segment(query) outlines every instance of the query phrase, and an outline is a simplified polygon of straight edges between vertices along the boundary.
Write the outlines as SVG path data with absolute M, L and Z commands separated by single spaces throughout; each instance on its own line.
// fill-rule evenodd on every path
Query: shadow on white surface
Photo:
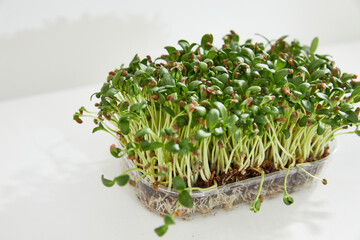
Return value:
M 0 78 L 6 86 L 0 89 L 0 100 L 21 97 L 39 93 L 53 92 L 58 90 L 106 81 L 107 73 L 122 64 L 130 61 L 137 52 L 143 58 L 148 54 L 153 55 L 153 49 L 163 50 L 167 36 L 164 26 L 157 18 L 150 19 L 140 15 L 134 15 L 124 18 L 118 17 L 114 13 L 95 17 L 84 15 L 77 20 L 68 20 L 63 17 L 59 17 L 55 20 L 47 23 L 41 29 L 33 29 L 21 30 L 13 34 L 0 34 Z
M 327 202 L 314 200 L 312 197 L 315 191 L 322 187 L 315 183 L 313 187 L 303 189 L 291 195 L 296 199 L 294 204 L 286 207 L 283 203 L 281 194 L 273 199 L 265 199 L 260 212 L 255 214 L 249 210 L 249 206 L 242 205 L 235 209 L 228 211 L 220 211 L 214 216 L 210 215 L 205 217 L 196 218 L 191 221 L 178 222 L 174 228 L 180 228 L 175 230 L 171 229 L 169 232 L 169 239 L 183 231 L 189 232 L 189 227 L 194 233 L 195 238 L 205 239 L 205 236 L 221 236 L 217 239 L 235 239 L 235 235 L 239 239 L 243 238 L 252 239 L 284 239 L 288 236 L 293 236 L 296 228 L 300 225 L 302 233 L 299 233 L 300 236 L 310 234 L 315 236 L 320 235 L 324 230 L 319 222 L 332 217 L 331 212 L 326 211 L 327 206 Z M 206 226 L 207 232 L 197 230 L 198 226 Z M 177 232 L 173 235 L 172 231 Z

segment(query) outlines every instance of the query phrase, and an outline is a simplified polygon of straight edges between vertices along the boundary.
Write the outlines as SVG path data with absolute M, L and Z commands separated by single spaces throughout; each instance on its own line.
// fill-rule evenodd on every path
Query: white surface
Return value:
M 120 239 L 158 239 L 152 229 L 162 224 L 163 219 L 145 210 L 137 200 L 130 186 L 107 188 L 103 187 L 100 180 L 101 173 L 112 177 L 121 172 L 119 161 L 110 156 L 108 148 L 112 143 L 112 139 L 104 133 L 90 134 L 93 124 L 87 118 L 81 126 L 72 121 L 72 115 L 81 105 L 89 103 L 89 95 L 100 88 L 101 82 L 95 86 L 91 86 L 49 94 L 0 102 L 1 115 L 0 142 L 0 240 L 36 240 L 49 239 L 53 240 L 76 239 L 96 240 L 101 239 L 111 240 Z M 233 211 L 220 213 L 215 216 L 198 218 L 190 222 L 178 220 L 175 226 L 171 226 L 164 239 L 300 239 L 360 239 L 359 221 L 360 209 L 357 202 L 360 197 L 358 181 L 358 172 L 360 168 L 359 153 L 360 137 L 343 135 L 338 137 L 338 152 L 323 174 L 328 180 L 327 187 L 317 183 L 312 191 L 308 190 L 292 194 L 296 202 L 291 206 L 284 206 L 281 197 L 265 201 L 260 212 L 256 214 L 248 210 L 248 206 L 242 206 Z M 327 49 L 320 49 L 320 52 L 331 52 L 339 65 L 345 70 L 359 73 L 360 42 L 344 45 L 335 45 Z

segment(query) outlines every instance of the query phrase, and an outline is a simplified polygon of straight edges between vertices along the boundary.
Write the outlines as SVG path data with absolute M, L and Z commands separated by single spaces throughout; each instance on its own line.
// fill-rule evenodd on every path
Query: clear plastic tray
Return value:
M 253 202 L 256 197 L 260 183 L 262 177 L 254 177 L 248 179 L 221 186 L 209 191 L 204 192 L 196 191 L 191 191 L 190 193 L 194 201 L 194 205 L 191 209 L 183 207 L 179 207 L 181 218 L 190 218 L 197 215 L 213 213 L 220 209 L 230 209 L 240 204 L 244 203 L 249 204 Z M 174 212 L 177 200 L 178 192 L 159 187 L 156 191 L 153 187 L 152 183 L 145 178 L 143 178 L 137 182 L 135 187 L 137 196 L 140 201 L 146 208 L 155 213 L 160 215 L 171 214 Z M 283 170 L 271 173 L 265 175 L 264 181 L 261 192 L 265 199 L 275 197 L 283 194 L 284 188 L 284 180 L 287 170 Z M 310 185 L 314 179 L 296 167 L 290 169 L 287 179 L 287 192 L 291 193 L 299 189 Z M 328 156 L 323 159 L 308 163 L 301 164 L 301 167 L 311 174 L 316 176 L 320 174 L 323 169 L 335 153 L 335 143 L 331 142 Z M 138 172 L 132 172 L 132 180 L 140 176 Z M 130 168 L 132 163 L 129 159 L 128 164 Z

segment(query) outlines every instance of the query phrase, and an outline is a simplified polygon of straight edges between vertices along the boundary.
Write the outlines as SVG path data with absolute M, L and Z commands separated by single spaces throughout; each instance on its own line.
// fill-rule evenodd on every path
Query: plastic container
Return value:
M 190 193 L 194 201 L 194 205 L 191 209 L 183 207 L 179 207 L 181 217 L 188 218 L 203 214 L 209 214 L 221 209 L 230 209 L 242 203 L 251 204 L 254 200 L 257 194 L 261 179 L 261 177 L 255 177 L 221 186 L 209 191 L 204 192 L 196 191 L 191 191 Z M 151 211 L 159 215 L 172 214 L 176 205 L 178 192 L 159 187 L 157 190 L 154 189 L 152 183 L 145 178 L 143 178 L 137 182 L 135 189 L 137 197 L 144 206 Z M 283 195 L 284 189 L 284 181 L 287 169 L 271 173 L 265 175 L 264 181 L 261 192 L 265 199 L 275 197 L 279 195 Z M 305 173 L 296 166 L 290 169 L 287 179 L 287 192 L 291 193 L 299 189 L 310 185 L 315 179 Z M 329 155 L 325 158 L 309 163 L 304 163 L 300 165 L 305 170 L 315 176 L 319 175 L 323 169 L 335 153 L 335 144 L 333 141 L 329 147 Z M 133 172 L 132 177 L 133 179 L 141 175 L 137 172 Z M 133 164 L 129 159 L 129 168 Z

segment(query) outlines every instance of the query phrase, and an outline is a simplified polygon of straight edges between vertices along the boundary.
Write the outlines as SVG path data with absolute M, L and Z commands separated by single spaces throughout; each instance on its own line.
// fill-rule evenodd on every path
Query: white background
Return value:
M 231 29 L 235 30 L 243 41 L 248 38 L 257 38 L 253 33 L 260 33 L 272 39 L 287 34 L 309 44 L 314 36 L 320 37 L 319 53 L 331 53 L 337 63 L 344 71 L 360 74 L 360 1 L 222 1 L 90 1 L 0 0 L 0 220 L 0 240 L 45 239 L 157 239 L 152 229 L 162 224 L 162 219 L 144 209 L 136 199 L 130 187 L 109 189 L 102 186 L 100 179 L 102 173 L 112 177 L 120 172 L 120 162 L 110 156 L 108 149 L 113 140 L 104 133 L 90 134 L 93 124 L 86 122 L 80 127 L 72 121 L 72 114 L 81 105 L 89 106 L 89 95 L 100 88 L 108 72 L 122 63 L 127 63 L 137 52 L 142 57 L 164 53 L 163 46 L 175 45 L 178 39 L 183 38 L 192 42 L 199 41 L 204 33 L 213 33 L 217 44 L 221 44 L 221 37 Z M 289 207 L 284 205 L 281 198 L 265 201 L 260 212 L 256 214 L 249 211 L 247 206 L 242 206 L 235 210 L 187 222 L 178 220 L 176 225 L 170 228 L 164 239 L 360 239 L 359 220 L 360 211 L 356 201 L 360 198 L 357 175 L 360 168 L 359 149 L 360 139 L 356 136 L 338 136 L 338 152 L 323 174 L 328 179 L 329 185 L 315 184 L 315 188 L 294 194 L 295 204 Z

